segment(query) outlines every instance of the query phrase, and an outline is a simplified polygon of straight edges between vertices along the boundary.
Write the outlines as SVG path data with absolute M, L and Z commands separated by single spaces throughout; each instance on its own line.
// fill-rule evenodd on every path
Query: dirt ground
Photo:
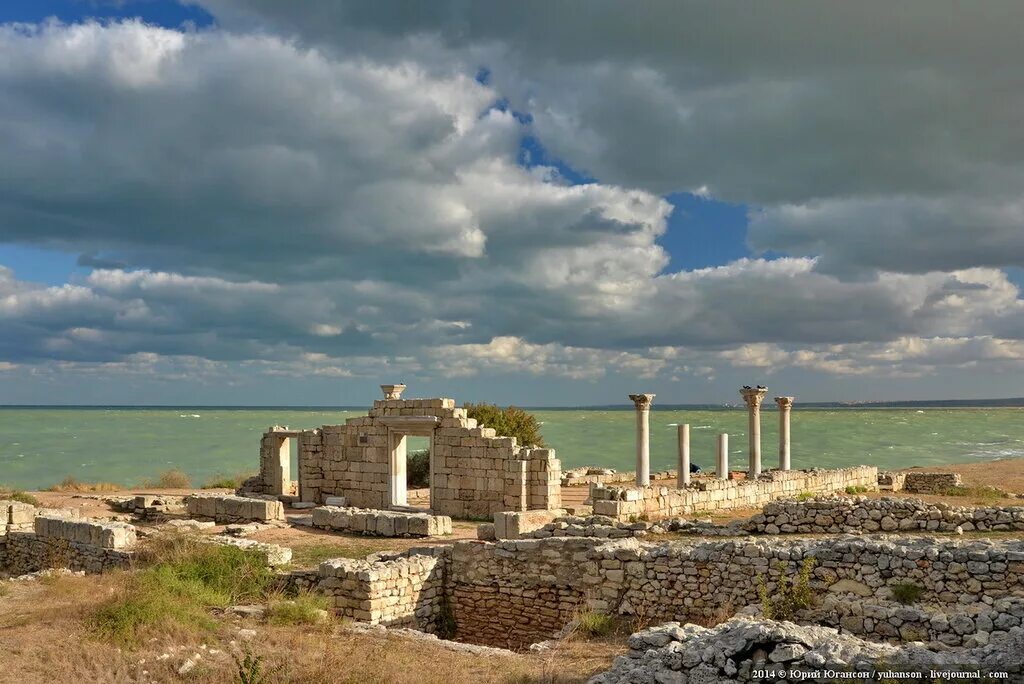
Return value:
M 399 551 L 415 546 L 426 546 L 450 543 L 455 540 L 475 538 L 478 522 L 455 521 L 452 536 L 439 539 L 408 539 L 380 538 L 334 533 L 297 525 L 262 530 L 248 538 L 292 547 L 296 567 L 312 567 L 326 558 L 347 557 L 355 558 L 382 551 Z M 1011 492 L 1024 494 L 1024 458 L 908 469 L 960 473 L 967 488 L 993 486 Z M 101 518 L 114 516 L 115 512 L 102 501 L 102 497 L 142 494 L 186 495 L 195 491 L 186 489 L 172 490 L 141 488 L 99 494 L 64 492 L 33 492 L 43 506 L 59 508 L 78 508 L 88 517 Z M 932 503 L 943 502 L 954 506 L 1011 505 L 1024 502 L 1007 499 L 995 499 L 985 496 L 945 496 L 895 493 L 896 496 L 912 496 Z M 562 487 L 563 505 L 570 508 L 582 505 L 590 492 L 587 486 Z M 757 513 L 758 509 L 738 509 L 717 513 L 701 514 L 694 517 L 708 518 L 720 523 L 747 518 Z M 426 490 L 410 490 L 410 503 L 425 504 Z M 288 518 L 309 515 L 305 510 L 288 510 Z M 873 492 L 865 495 L 874 497 L 893 496 L 893 492 Z M 670 486 L 674 485 L 674 479 L 654 482 Z M 230 493 L 230 490 L 203 490 L 210 493 Z M 219 532 L 224 528 L 219 526 L 211 532 Z
M 572 637 L 541 653 L 477 655 L 453 651 L 439 644 L 394 634 L 359 633 L 338 620 L 322 626 L 300 625 L 271 625 L 253 618 L 217 616 L 213 629 L 177 632 L 164 630 L 137 644 L 118 644 L 101 639 L 90 630 L 90 617 L 101 603 L 119 590 L 123 572 L 99 576 L 54 578 L 45 581 L 4 583 L 0 601 L 0 684 L 30 684 L 56 682 L 220 682 L 257 681 L 267 684 L 290 682 L 317 684 L 389 684 L 549 683 L 566 684 L 581 682 L 609 667 L 613 658 L 626 650 L 624 633 L 590 641 Z M 261 679 L 239 680 L 236 660 L 248 653 L 260 658 Z M 179 673 L 187 659 L 197 662 L 191 671 Z

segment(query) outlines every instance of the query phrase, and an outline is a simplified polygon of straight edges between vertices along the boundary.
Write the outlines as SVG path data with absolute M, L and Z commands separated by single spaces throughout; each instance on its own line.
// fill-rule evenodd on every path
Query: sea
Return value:
M 215 477 L 252 473 L 257 469 L 260 435 L 272 424 L 304 429 L 345 422 L 346 418 L 365 415 L 366 408 L 82 407 L 0 407 L 0 486 L 27 489 L 41 489 L 71 476 L 83 481 L 104 481 L 133 487 L 169 469 L 183 469 L 197 486 Z M 797 404 L 792 413 L 792 464 L 794 468 L 835 467 L 868 464 L 887 469 L 969 462 L 1024 456 L 1024 407 L 942 408 L 929 407 L 869 408 L 848 407 L 802 408 Z M 547 444 L 555 449 L 564 469 L 587 465 L 627 470 L 635 468 L 635 414 L 630 406 L 586 409 L 534 409 Z M 732 464 L 745 464 L 748 445 L 746 410 L 738 408 L 655 408 L 650 415 L 652 471 L 673 469 L 677 456 L 677 424 L 690 424 L 692 461 L 712 471 L 717 433 L 728 433 Z M 778 413 L 771 409 L 762 411 L 762 458 L 765 468 L 777 463 Z

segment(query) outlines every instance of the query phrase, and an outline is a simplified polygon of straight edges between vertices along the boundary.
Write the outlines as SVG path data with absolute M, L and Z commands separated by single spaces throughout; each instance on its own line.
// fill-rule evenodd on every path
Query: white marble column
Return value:
M 746 386 L 739 391 L 748 409 L 749 460 L 748 478 L 755 479 L 761 472 L 761 447 L 760 424 L 760 406 L 767 391 L 765 387 L 759 386 L 755 388 Z
M 690 483 L 690 428 L 689 424 L 681 424 L 677 426 L 678 438 L 678 464 L 677 485 L 680 489 L 686 486 Z
M 791 469 L 791 456 L 790 419 L 791 409 L 794 401 L 794 397 L 787 397 L 782 396 L 774 398 L 779 410 L 779 466 L 780 470 L 787 471 Z
M 728 433 L 720 433 L 718 437 L 717 469 L 716 467 L 717 478 L 721 480 L 727 480 L 729 477 L 728 454 Z
M 636 411 L 636 455 L 637 459 L 636 472 L 636 485 L 642 487 L 650 485 L 649 430 L 649 411 L 655 394 L 630 394 L 630 398 L 634 403 Z

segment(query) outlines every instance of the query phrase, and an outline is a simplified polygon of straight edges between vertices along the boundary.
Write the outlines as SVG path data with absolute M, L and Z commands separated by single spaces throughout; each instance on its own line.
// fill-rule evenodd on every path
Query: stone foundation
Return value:
M 905 483 L 906 473 L 902 472 L 880 472 L 878 476 L 878 482 L 879 490 L 884 491 L 902 491 Z
M 50 568 L 62 568 L 93 573 L 130 566 L 133 556 L 132 548 L 136 540 L 135 527 L 121 523 L 103 523 L 49 516 L 38 516 L 33 519 L 32 532 L 21 525 L 21 531 L 11 531 L 0 538 L 0 571 L 12 575 L 20 575 Z
M 413 627 L 431 633 L 437 632 L 442 626 L 446 612 L 445 572 L 450 554 L 450 546 L 436 549 L 415 549 L 403 554 L 382 554 L 380 558 L 371 557 L 367 560 L 337 559 L 323 562 L 316 571 L 294 573 L 286 579 L 286 585 L 293 590 L 315 591 L 331 598 L 334 609 L 340 616 L 377 625 Z
M 1024 542 L 923 537 L 917 539 L 848 537 L 802 540 L 742 539 L 693 543 L 643 544 L 634 538 L 612 541 L 589 538 L 556 537 L 547 539 L 488 542 L 465 541 L 449 546 L 412 550 L 404 554 L 380 554 L 365 561 L 338 560 L 324 563 L 315 575 L 300 573 L 291 584 L 329 594 L 343 614 L 358 620 L 436 629 L 439 622 L 450 623 L 459 639 L 473 643 L 517 649 L 555 636 L 583 609 L 650 620 L 714 620 L 759 603 L 760 577 L 771 594 L 782 580 L 794 577 L 806 558 L 814 558 L 811 582 L 814 593 L 844 602 L 893 606 L 894 588 L 907 583 L 916 585 L 918 606 L 947 615 L 953 632 L 967 624 L 953 614 L 985 616 L 973 619 L 976 635 L 986 631 L 986 618 L 1008 630 L 1024 596 Z
M 595 485 L 590 488 L 594 513 L 622 520 L 643 518 L 653 520 L 710 511 L 743 508 L 758 508 L 771 501 L 805 492 L 816 493 L 830 493 L 860 487 L 873 490 L 877 488 L 877 468 L 869 465 L 833 470 L 813 470 L 769 471 L 752 480 L 728 480 L 706 479 L 694 480 L 688 488 L 681 489 L 658 486 L 640 488 L 634 487 L 610 487 Z
M 493 531 L 493 537 L 497 539 L 513 539 L 520 538 L 535 530 L 540 529 L 567 514 L 563 508 L 554 510 L 517 512 L 500 512 L 494 514 Z
M 285 520 L 283 504 L 279 501 L 260 498 L 251 498 L 229 495 L 194 494 L 184 498 L 185 506 L 188 517 L 203 519 L 211 519 L 218 523 L 272 522 Z
M 954 488 L 962 486 L 961 474 L 952 473 L 906 472 L 904 480 L 903 490 L 911 493 L 930 494 L 942 494 Z
M 318 528 L 337 531 L 354 532 L 372 536 L 395 537 L 430 537 L 452 534 L 452 519 L 447 516 L 437 516 L 424 513 L 412 513 L 366 509 L 324 506 L 313 509 L 312 516 L 312 525 Z
M 742 526 L 745 531 L 760 534 L 799 533 L 838 533 L 853 532 L 928 531 L 951 532 L 959 528 L 963 531 L 1001 531 L 1024 530 L 1024 507 L 956 507 L 943 504 L 928 504 L 919 499 L 888 497 L 877 499 L 856 497 L 852 498 L 833 498 L 805 501 L 783 501 L 766 504 L 761 514 L 755 516 Z

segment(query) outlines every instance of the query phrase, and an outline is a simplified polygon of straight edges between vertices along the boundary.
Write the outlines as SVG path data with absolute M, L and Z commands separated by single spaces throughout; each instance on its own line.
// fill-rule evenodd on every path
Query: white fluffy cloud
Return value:
M 771 16 L 727 6 L 701 25 L 684 6 L 594 3 L 582 14 L 543 5 L 515 9 L 434 4 L 395 23 L 369 5 L 329 3 L 292 15 L 279 3 L 203 0 L 226 28 L 186 32 L 130 22 L 0 27 L 0 241 L 76 252 L 92 273 L 57 287 L 34 284 L 32 273 L 0 267 L 0 371 L 46 366 L 66 372 L 226 376 L 230 367 L 265 375 L 345 377 L 397 373 L 435 377 L 518 375 L 591 380 L 606 377 L 712 377 L 720 368 L 801 369 L 833 375 L 921 375 L 946 367 L 1020 367 L 1023 312 L 1018 289 L 999 268 L 1024 263 L 1019 147 L 1012 121 L 1016 95 L 994 98 L 997 89 L 1015 85 L 1019 71 L 972 72 L 1020 49 L 1000 23 L 986 24 L 994 35 L 951 56 L 928 43 L 916 54 L 856 10 L 836 9 L 822 20 L 817 41 L 795 43 L 794 28 L 809 18 L 789 8 Z M 669 256 L 658 243 L 671 210 L 662 193 L 696 189 L 712 197 L 752 203 L 751 247 L 787 257 L 742 259 L 714 268 L 668 273 Z M 599 181 L 571 187 L 554 168 L 525 168 L 517 159 L 526 134 Z M 921 9 L 920 38 L 940 39 L 944 27 Z M 538 22 L 575 29 L 552 41 L 537 33 Z M 505 97 L 533 118 L 529 121 L 496 104 Z M 493 73 L 483 84 L 472 76 L 481 64 Z
M 1017 123 L 1024 101 L 1023 47 L 1016 29 L 1024 19 L 1024 5 L 1008 0 L 970 8 L 917 0 L 903 2 L 807 3 L 752 7 L 747 2 L 687 3 L 527 0 L 501 7 L 451 1 L 376 4 L 327 0 L 305 4 L 300 11 L 273 0 L 198 0 L 228 26 L 268 27 L 334 50 L 394 56 L 419 46 L 429 64 L 487 64 L 494 86 L 533 117 L 532 131 L 559 157 L 603 181 L 657 192 L 690 191 L 761 208 L 751 241 L 759 249 L 822 257 L 820 267 L 850 276 L 873 270 L 910 272 L 1024 264 L 1019 189 L 1024 181 L 1024 145 Z

